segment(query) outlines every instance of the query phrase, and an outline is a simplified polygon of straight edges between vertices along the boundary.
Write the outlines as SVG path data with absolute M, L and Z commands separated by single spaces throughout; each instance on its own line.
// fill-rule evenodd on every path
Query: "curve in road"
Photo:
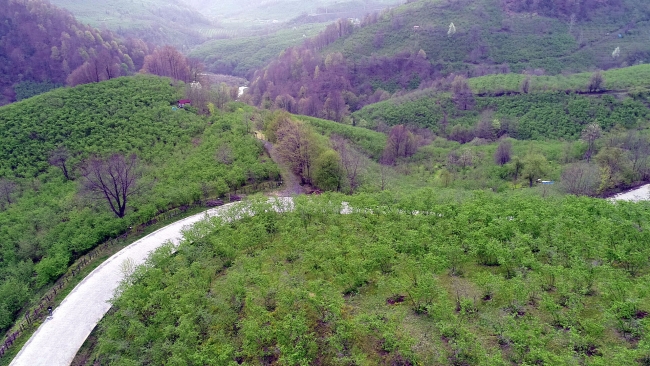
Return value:
M 175 222 L 133 243 L 112 256 L 93 271 L 81 282 L 72 291 L 54 311 L 53 318 L 43 323 L 24 346 L 9 366 L 48 366 L 69 365 L 93 329 L 111 307 L 110 301 L 124 277 L 120 266 L 127 260 L 132 260 L 135 265 L 143 264 L 151 252 L 169 241 L 178 246 L 182 237 L 182 231 L 205 218 L 218 215 L 238 203 L 234 203 L 206 211 Z M 650 191 L 650 184 L 636 190 L 612 198 L 612 200 L 633 200 L 648 199 Z M 291 206 L 292 202 L 291 198 L 276 198 L 276 210 L 281 211 Z M 344 202 L 341 214 L 351 213 L 352 209 Z
M 162 228 L 133 243 L 112 256 L 93 271 L 81 282 L 72 291 L 54 311 L 52 318 L 45 321 L 31 337 L 12 361 L 10 366 L 48 366 L 69 365 L 88 336 L 97 324 L 111 307 L 110 301 L 124 277 L 121 267 L 127 259 L 136 265 L 144 264 L 150 253 L 169 241 L 178 245 L 182 237 L 182 231 L 194 224 L 208 217 L 218 215 L 228 209 L 232 204 L 228 204 L 178 221 Z

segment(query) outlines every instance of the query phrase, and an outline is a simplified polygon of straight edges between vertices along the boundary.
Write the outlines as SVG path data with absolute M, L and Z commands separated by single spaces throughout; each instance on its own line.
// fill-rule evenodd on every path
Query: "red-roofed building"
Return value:
M 180 108 L 184 108 L 187 104 L 187 106 L 191 106 L 191 100 L 187 99 L 183 99 L 178 101 L 178 107 Z

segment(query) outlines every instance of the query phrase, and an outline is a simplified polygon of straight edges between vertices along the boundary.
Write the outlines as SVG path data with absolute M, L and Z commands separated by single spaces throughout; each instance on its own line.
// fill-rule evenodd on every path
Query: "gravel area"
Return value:
M 636 202 L 644 200 L 650 200 L 650 184 L 639 187 L 636 189 L 621 193 L 614 196 L 610 198 L 610 200 L 617 201 L 634 201 Z

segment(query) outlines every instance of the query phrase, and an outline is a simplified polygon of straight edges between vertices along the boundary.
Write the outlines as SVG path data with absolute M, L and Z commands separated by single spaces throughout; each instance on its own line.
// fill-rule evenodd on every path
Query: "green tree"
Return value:
M 341 160 L 339 154 L 335 151 L 330 149 L 325 151 L 316 159 L 314 167 L 314 181 L 317 186 L 325 190 L 337 191 L 341 191 L 342 181 L 344 176 L 344 172 L 341 165 Z
M 523 161 L 524 167 L 522 172 L 522 176 L 529 181 L 529 187 L 532 187 L 535 181 L 540 178 L 548 172 L 548 163 L 546 158 L 541 154 L 535 153 L 531 153 L 526 156 Z

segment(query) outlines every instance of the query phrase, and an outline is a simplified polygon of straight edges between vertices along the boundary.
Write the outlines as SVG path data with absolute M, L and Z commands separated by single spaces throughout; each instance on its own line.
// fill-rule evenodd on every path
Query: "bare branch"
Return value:
M 133 154 L 127 158 L 119 154 L 115 154 L 106 159 L 92 158 L 84 163 L 81 169 L 81 173 L 84 179 L 83 184 L 87 191 L 93 194 L 104 198 L 118 218 L 124 217 L 126 210 L 128 198 L 138 192 L 137 182 L 140 177 L 137 167 L 137 156 Z

